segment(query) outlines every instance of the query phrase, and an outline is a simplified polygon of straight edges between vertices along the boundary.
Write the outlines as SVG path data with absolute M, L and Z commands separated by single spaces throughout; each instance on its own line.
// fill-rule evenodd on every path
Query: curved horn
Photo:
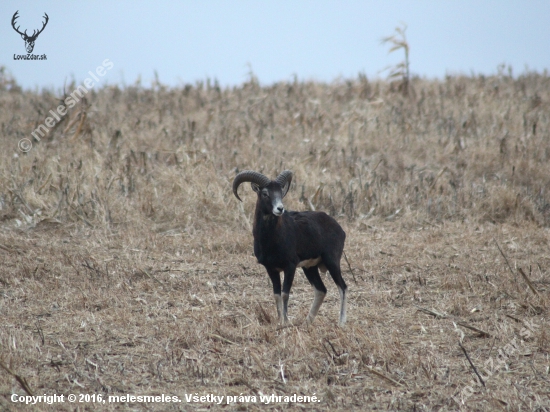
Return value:
M 232 188 L 235 196 L 241 201 L 242 201 L 238 195 L 238 188 L 241 183 L 245 182 L 249 182 L 254 183 L 261 187 L 265 187 L 270 183 L 270 179 L 264 175 L 254 171 L 246 170 L 237 174 L 234 179 Z
M 279 183 L 282 189 L 282 197 L 284 198 L 290 187 L 291 182 L 293 177 L 293 175 L 292 171 L 288 170 L 284 170 L 284 171 L 280 173 L 278 177 L 274 180 L 278 183 Z

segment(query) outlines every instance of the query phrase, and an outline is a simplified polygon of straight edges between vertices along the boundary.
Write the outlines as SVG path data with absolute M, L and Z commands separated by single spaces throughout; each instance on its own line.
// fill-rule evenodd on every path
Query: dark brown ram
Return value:
M 289 189 L 293 175 L 288 169 L 284 171 L 273 181 L 260 173 L 246 170 L 238 173 L 233 182 L 233 192 L 239 201 L 238 190 L 239 185 L 245 182 L 250 182 L 253 190 L 258 194 L 253 225 L 254 251 L 257 261 L 265 267 L 272 281 L 279 322 L 288 323 L 287 312 L 289 295 L 297 267 L 301 267 L 308 280 L 315 290 L 314 300 L 306 320 L 309 324 L 313 321 L 325 297 L 327 290 L 318 271 L 326 272 L 328 270 L 339 290 L 341 299 L 339 324 L 343 325 L 346 320 L 347 285 L 341 275 L 340 262 L 343 252 L 346 234 L 336 220 L 323 212 L 313 211 L 298 212 L 285 210 L 282 201 Z M 281 290 L 280 272 L 284 272 L 284 279 Z

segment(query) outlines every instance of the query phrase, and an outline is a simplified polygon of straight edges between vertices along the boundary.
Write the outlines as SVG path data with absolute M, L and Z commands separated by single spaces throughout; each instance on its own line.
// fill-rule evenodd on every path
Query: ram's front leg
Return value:
M 287 318 L 289 296 L 293 281 L 296 269 L 296 265 L 291 265 L 284 269 L 284 277 L 282 293 L 281 298 L 282 296 L 283 316 L 283 321 L 285 324 L 288 323 L 288 316 Z
M 288 320 L 286 316 L 286 310 L 284 306 L 283 299 L 281 295 L 281 285 L 280 272 L 275 269 L 267 269 L 268 274 L 272 282 L 273 287 L 273 291 L 276 305 L 278 317 L 278 323 L 286 323 Z

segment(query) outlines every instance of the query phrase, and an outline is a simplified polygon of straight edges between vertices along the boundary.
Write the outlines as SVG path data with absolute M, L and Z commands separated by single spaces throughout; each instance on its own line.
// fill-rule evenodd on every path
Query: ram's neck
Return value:
M 268 255 L 276 250 L 280 235 L 278 231 L 282 222 L 282 216 L 278 217 L 272 214 L 265 214 L 260 211 L 258 206 L 255 212 L 253 231 L 254 241 L 254 252 L 259 262 L 263 264 Z
M 281 216 L 278 217 L 272 214 L 266 214 L 262 213 L 259 207 L 256 207 L 253 228 L 253 234 L 255 239 L 262 238 L 270 233 L 274 231 L 280 222 Z M 268 237 L 272 238 L 272 235 Z

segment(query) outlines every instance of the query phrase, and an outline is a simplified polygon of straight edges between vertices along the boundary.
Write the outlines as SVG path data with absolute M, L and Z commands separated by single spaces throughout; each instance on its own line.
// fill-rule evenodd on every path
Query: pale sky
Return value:
M 401 60 L 402 53 L 388 54 L 388 45 L 380 45 L 382 37 L 390 35 L 401 22 L 406 23 L 412 73 L 427 78 L 442 77 L 448 74 L 495 74 L 500 64 L 511 65 L 516 75 L 529 70 L 541 72 L 550 68 L 550 1 L 419 0 L 335 1 L 265 0 L 105 1 L 24 1 L 0 0 L 0 64 L 25 88 L 61 88 L 65 81 L 81 82 L 107 58 L 114 65 L 100 79 L 102 83 L 132 85 L 140 77 L 144 86 L 150 86 L 156 70 L 162 84 L 177 86 L 216 78 L 222 86 L 238 85 L 247 80 L 251 69 L 262 85 L 295 79 L 329 82 L 340 79 L 355 78 L 361 72 L 370 78 L 385 77 L 384 68 Z M 14 60 L 14 55 L 26 55 L 24 40 L 11 27 L 11 19 L 19 9 L 18 25 L 29 34 L 41 27 L 44 13 L 49 15 L 49 23 L 36 40 L 33 54 L 47 56 L 47 61 Z

